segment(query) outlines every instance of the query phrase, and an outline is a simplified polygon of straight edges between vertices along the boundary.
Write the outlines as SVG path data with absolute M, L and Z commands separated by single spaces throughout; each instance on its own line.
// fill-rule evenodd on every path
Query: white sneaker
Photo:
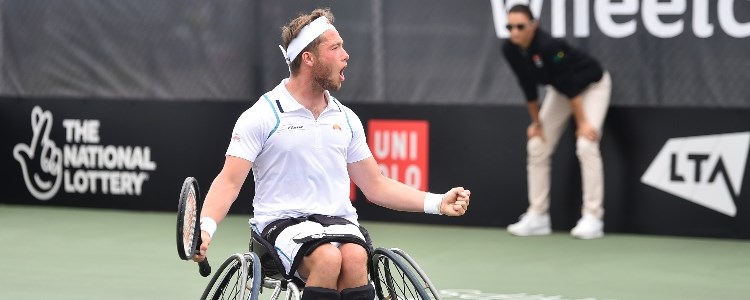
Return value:
M 508 232 L 514 235 L 519 236 L 549 235 L 551 232 L 550 219 L 549 214 L 542 214 L 526 213 L 521 216 L 519 222 L 512 224 L 507 227 Z
M 582 239 L 592 239 L 599 238 L 604 236 L 603 227 L 604 225 L 601 219 L 589 214 L 584 214 L 575 227 L 571 231 L 571 236 Z

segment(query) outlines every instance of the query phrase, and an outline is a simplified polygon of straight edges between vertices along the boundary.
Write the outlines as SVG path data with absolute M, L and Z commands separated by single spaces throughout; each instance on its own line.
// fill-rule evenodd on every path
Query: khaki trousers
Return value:
M 534 137 L 527 142 L 527 166 L 529 207 L 528 212 L 539 214 L 544 214 L 548 212 L 550 199 L 550 181 L 551 157 L 560 138 L 572 116 L 572 109 L 569 98 L 547 85 L 545 98 L 541 105 L 539 116 L 546 141 L 538 137 Z M 602 218 L 604 214 L 603 204 L 604 190 L 603 165 L 599 148 L 599 140 L 593 141 L 583 138 L 577 138 L 576 145 L 576 154 L 579 160 L 582 178 L 582 194 L 583 200 L 582 213 L 592 215 L 598 218 Z M 598 132 L 601 139 L 603 125 L 609 105 L 611 92 L 611 81 L 609 73 L 605 72 L 601 80 L 592 84 L 582 92 L 582 103 L 586 119 Z

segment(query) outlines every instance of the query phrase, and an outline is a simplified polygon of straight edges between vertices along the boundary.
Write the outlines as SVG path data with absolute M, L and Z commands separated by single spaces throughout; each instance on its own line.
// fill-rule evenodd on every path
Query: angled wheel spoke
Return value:
M 387 300 L 426 299 L 431 299 L 427 296 L 426 289 L 421 283 L 406 264 L 390 250 L 380 248 L 375 251 L 373 260 L 375 275 L 373 279 L 378 297 L 383 300 Z
M 239 299 L 244 298 L 246 294 L 245 289 L 245 284 L 248 278 L 246 258 L 241 254 L 235 254 L 227 259 L 220 267 L 218 271 L 214 275 L 201 298 L 202 300 Z

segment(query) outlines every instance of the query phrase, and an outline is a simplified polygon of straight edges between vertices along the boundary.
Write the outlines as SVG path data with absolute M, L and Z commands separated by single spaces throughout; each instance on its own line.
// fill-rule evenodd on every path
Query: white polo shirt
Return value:
M 353 111 L 343 105 L 326 91 L 328 105 L 316 120 L 313 115 L 291 96 L 285 86 L 289 79 L 285 79 L 271 91 L 260 97 L 256 103 L 242 114 L 236 122 L 226 155 L 242 158 L 252 162 L 255 185 L 255 195 L 253 200 L 254 218 L 250 221 L 261 230 L 271 221 L 282 218 L 320 214 L 344 217 L 357 224 L 357 214 L 349 199 L 350 181 L 346 165 L 373 156 L 368 146 L 361 121 Z

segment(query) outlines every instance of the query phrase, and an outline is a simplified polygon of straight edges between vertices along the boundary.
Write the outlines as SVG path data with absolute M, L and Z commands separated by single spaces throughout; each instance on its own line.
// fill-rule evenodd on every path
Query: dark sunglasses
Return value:
M 515 27 L 517 30 L 522 31 L 525 29 L 526 25 L 527 24 L 508 24 L 505 26 L 508 31 L 513 31 L 511 30 Z

